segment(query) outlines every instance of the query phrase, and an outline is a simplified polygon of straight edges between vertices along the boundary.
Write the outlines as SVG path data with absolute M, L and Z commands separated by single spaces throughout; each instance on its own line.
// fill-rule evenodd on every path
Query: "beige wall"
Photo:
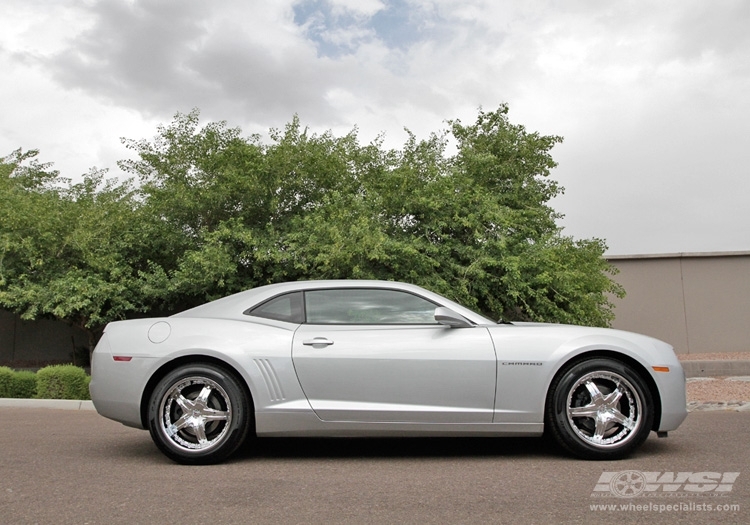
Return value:
M 677 353 L 740 352 L 750 351 L 750 253 L 689 254 L 608 257 L 609 261 L 621 271 L 614 279 L 625 287 L 627 295 L 623 300 L 616 299 L 614 327 L 647 334 L 666 341 L 673 345 Z

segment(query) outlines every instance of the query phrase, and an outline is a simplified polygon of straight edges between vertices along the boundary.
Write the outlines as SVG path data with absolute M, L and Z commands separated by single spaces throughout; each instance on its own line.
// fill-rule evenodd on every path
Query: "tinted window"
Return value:
M 321 290 L 305 292 L 305 304 L 307 323 L 314 324 L 436 324 L 434 317 L 436 304 L 409 293 L 400 291 L 375 289 L 339 289 L 337 290 Z
M 302 323 L 304 319 L 302 292 L 294 292 L 273 298 L 245 313 L 252 316 L 283 321 L 295 323 Z

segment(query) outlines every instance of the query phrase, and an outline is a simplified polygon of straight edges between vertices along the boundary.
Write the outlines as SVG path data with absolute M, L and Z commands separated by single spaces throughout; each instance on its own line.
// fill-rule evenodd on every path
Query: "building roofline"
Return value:
M 624 260 L 651 259 L 669 259 L 692 258 L 706 258 L 729 257 L 750 257 L 750 251 L 728 251 L 724 252 L 685 252 L 675 253 L 653 254 L 610 255 L 605 255 L 604 258 L 609 261 Z

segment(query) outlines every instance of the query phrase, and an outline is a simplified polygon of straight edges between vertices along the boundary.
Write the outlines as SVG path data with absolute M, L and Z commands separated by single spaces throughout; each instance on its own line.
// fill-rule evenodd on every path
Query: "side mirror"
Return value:
M 445 307 L 438 307 L 435 311 L 434 317 L 439 324 L 448 326 L 452 328 L 468 328 L 474 325 L 464 317 L 450 309 Z

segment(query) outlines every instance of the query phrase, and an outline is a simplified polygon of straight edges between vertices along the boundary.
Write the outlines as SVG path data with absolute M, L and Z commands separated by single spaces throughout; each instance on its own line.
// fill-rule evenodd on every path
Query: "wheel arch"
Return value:
M 192 365 L 209 364 L 221 367 L 233 375 L 241 386 L 247 398 L 250 408 L 251 426 L 250 430 L 253 435 L 255 432 L 255 408 L 252 393 L 243 375 L 231 364 L 215 357 L 204 355 L 184 355 L 169 361 L 165 363 L 152 374 L 143 390 L 140 402 L 140 417 L 143 428 L 148 428 L 148 419 L 149 401 L 158 383 L 169 373 L 183 365 Z
M 550 409 L 549 405 L 550 401 L 550 389 L 557 379 L 564 374 L 572 367 L 581 362 L 596 358 L 606 358 L 619 361 L 631 367 L 644 381 L 648 388 L 654 403 L 654 418 L 651 430 L 655 431 L 659 429 L 662 413 L 662 403 L 660 394 L 657 386 L 652 376 L 644 365 L 635 359 L 625 354 L 616 351 L 608 350 L 591 350 L 571 357 L 562 365 L 558 369 L 547 386 L 547 390 L 545 393 L 545 398 L 544 415 Z

